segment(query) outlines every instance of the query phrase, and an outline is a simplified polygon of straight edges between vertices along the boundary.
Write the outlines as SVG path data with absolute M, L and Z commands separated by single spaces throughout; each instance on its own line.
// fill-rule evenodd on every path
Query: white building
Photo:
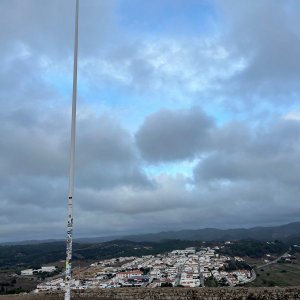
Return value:
M 124 272 L 120 272 L 116 274 L 116 278 L 129 278 L 135 276 L 139 276 L 143 275 L 143 272 L 142 272 L 138 270 L 134 270 L 132 271 Z
M 21 273 L 22 276 L 29 276 L 33 275 L 33 271 L 35 270 L 31 269 L 25 269 L 27 270 L 22 270 Z
M 42 272 L 46 272 L 50 273 L 55 271 L 56 269 L 56 267 L 54 266 L 42 266 L 41 269 L 40 269 L 36 271 Z

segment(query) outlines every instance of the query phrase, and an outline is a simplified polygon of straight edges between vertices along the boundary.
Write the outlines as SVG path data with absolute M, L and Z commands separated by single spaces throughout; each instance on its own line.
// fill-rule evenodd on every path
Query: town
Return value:
M 139 257 L 122 257 L 105 260 L 93 263 L 88 267 L 73 275 L 71 286 L 72 289 L 81 290 L 94 288 L 144 287 L 152 288 L 161 287 L 202 287 L 209 286 L 210 282 L 212 281 L 221 286 L 234 286 L 246 283 L 255 279 L 255 272 L 239 257 L 230 257 L 217 254 L 218 246 L 211 248 L 202 248 L 198 251 L 193 246 L 184 250 L 175 250 L 164 254 L 150 255 Z M 35 291 L 37 293 L 47 291 L 57 291 L 65 289 L 64 278 L 57 278 L 42 283 L 38 285 Z M 233 263 L 235 267 L 230 269 L 228 266 Z

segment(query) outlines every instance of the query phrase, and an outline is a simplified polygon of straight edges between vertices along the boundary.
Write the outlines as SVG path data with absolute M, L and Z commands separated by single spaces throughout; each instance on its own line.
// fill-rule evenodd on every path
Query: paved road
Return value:
M 200 285 L 201 287 L 205 287 L 204 280 L 204 278 L 203 273 L 199 273 L 200 275 Z
M 273 264 L 277 263 L 279 260 L 287 254 L 289 253 L 287 252 L 286 252 L 274 260 L 265 264 L 261 265 L 256 267 L 256 269 L 259 269 L 267 266 Z M 251 272 L 251 279 L 250 277 L 249 281 L 248 281 L 244 283 L 249 283 L 255 281 L 257 277 L 256 273 L 254 269 L 252 269 Z
M 198 273 L 200 277 L 200 285 L 201 287 L 205 287 L 204 280 L 203 272 L 202 274 L 200 271 L 200 263 L 198 259 Z
M 257 268 L 257 269 L 265 267 L 269 265 L 277 263 L 279 260 L 288 254 L 288 252 L 286 252 L 274 260 L 260 266 L 255 267 Z
M 180 266 L 179 265 L 178 271 L 174 285 L 177 286 L 179 284 L 180 284 L 181 275 L 182 271 L 184 265 Z
M 251 278 L 246 282 L 244 283 L 249 283 L 255 281 L 257 277 L 256 273 L 254 269 L 251 269 Z

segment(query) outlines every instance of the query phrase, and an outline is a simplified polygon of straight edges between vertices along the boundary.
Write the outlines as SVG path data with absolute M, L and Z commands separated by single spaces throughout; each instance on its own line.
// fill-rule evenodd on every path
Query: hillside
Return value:
M 267 241 L 278 240 L 290 243 L 296 243 L 300 242 L 300 222 L 295 222 L 284 225 L 271 227 L 256 227 L 248 229 L 241 228 L 239 229 L 223 229 L 207 228 L 195 230 L 168 231 L 164 232 L 144 234 L 123 236 L 122 239 L 138 242 L 146 241 L 151 242 L 156 242 L 168 239 L 189 240 L 214 241 L 232 241 L 244 239 L 252 239 L 262 241 Z M 89 238 L 77 239 L 77 242 L 85 242 L 87 243 L 102 242 L 114 239 L 113 237 L 104 238 L 100 237 L 98 238 Z
M 246 229 L 247 228 L 227 229 L 206 228 L 193 230 L 167 231 L 154 233 L 130 235 L 120 236 L 121 235 L 102 237 L 96 237 L 78 238 L 73 241 L 79 244 L 90 244 L 101 243 L 116 240 L 124 240 L 138 242 L 159 242 L 167 239 L 172 240 L 187 240 L 194 241 L 198 240 L 203 241 L 232 241 L 250 239 L 261 241 L 271 241 L 277 240 L 289 243 L 300 243 L 300 222 L 296 222 L 272 227 L 257 227 Z M 64 240 L 30 240 L 32 241 L 27 241 L 4 243 L 0 244 L 1 245 L 34 245 L 44 243 L 64 243 Z
M 151 254 L 156 254 L 175 249 L 183 249 L 191 246 L 200 247 L 203 243 L 200 241 L 189 241 L 169 240 L 157 243 L 155 242 L 137 242 L 122 240 L 117 240 L 101 243 L 90 244 L 74 243 L 73 246 L 73 260 L 99 260 L 122 256 L 137 256 Z M 0 269 L 23 269 L 29 267 L 37 268 L 41 265 L 52 262 L 56 262 L 65 259 L 65 253 L 66 249 L 65 242 L 54 242 L 50 243 L 46 243 L 22 245 L 4 245 L 0 246 Z
M 125 256 L 132 256 L 153 255 L 171 251 L 175 249 L 184 249 L 187 247 L 195 247 L 200 248 L 204 246 L 210 246 L 221 245 L 217 242 L 209 242 L 182 240 L 166 240 L 159 242 L 137 242 L 125 240 L 117 240 L 102 243 L 88 244 L 73 243 L 73 259 L 76 261 L 94 261 Z M 52 243 L 46 243 L 26 245 L 18 245 L 0 246 L 0 270 L 11 269 L 15 269 L 16 271 L 30 267 L 38 268 L 42 265 L 50 263 L 58 262 L 65 259 L 65 242 L 54 242 Z M 288 249 L 288 245 L 281 242 L 271 243 L 259 241 L 249 241 L 243 240 L 225 246 L 222 250 L 225 254 L 257 257 L 261 257 L 267 253 L 281 254 Z

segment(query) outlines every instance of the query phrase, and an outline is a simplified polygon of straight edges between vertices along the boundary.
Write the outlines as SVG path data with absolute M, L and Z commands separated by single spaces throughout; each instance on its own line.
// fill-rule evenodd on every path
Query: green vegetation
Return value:
M 63 269 L 61 268 L 57 268 L 55 271 L 51 272 L 45 272 L 39 271 L 39 272 L 37 271 L 33 272 L 34 275 L 41 280 L 43 280 L 49 277 L 52 277 L 61 273 L 62 273 Z
M 209 276 L 211 277 L 205 278 L 204 285 L 207 287 L 218 287 L 218 283 L 214 277 L 213 276 Z
M 117 240 L 103 243 L 91 244 L 84 244 L 74 243 L 73 248 L 73 256 L 74 260 L 98 260 L 124 256 L 132 256 L 153 255 L 177 249 L 183 249 L 187 247 L 192 247 L 201 248 L 204 244 L 200 241 L 166 240 L 159 242 L 136 242 L 121 240 Z M 19 274 L 21 269 L 28 268 L 32 268 L 65 259 L 65 242 L 53 242 L 51 243 L 46 243 L 30 245 L 22 245 L 0 246 L 0 270 L 13 269 L 15 273 Z M 271 243 L 256 241 L 239 241 L 229 244 L 227 244 L 219 250 L 220 254 L 231 256 L 246 256 L 255 258 L 262 257 L 267 253 L 277 255 L 282 254 L 289 247 L 281 242 L 269 242 Z M 211 246 L 216 245 L 219 243 L 205 243 L 205 246 Z
M 219 251 L 220 254 L 231 256 L 240 256 L 244 257 L 247 256 L 253 258 L 259 258 L 264 256 L 267 254 L 279 255 L 282 254 L 289 249 L 288 245 L 278 241 L 270 242 L 266 242 L 250 240 L 245 240 L 243 241 L 239 241 L 228 244 L 226 244 L 223 249 L 222 247 Z
M 257 274 L 257 279 L 253 282 L 246 286 L 300 286 L 300 262 L 299 257 L 292 263 L 280 263 L 272 264 L 260 269 L 256 270 Z
M 300 246 L 296 245 L 294 245 L 290 247 L 290 252 L 291 254 L 295 254 L 300 253 Z
M 229 285 L 226 279 L 225 278 L 221 278 L 218 282 L 213 276 L 209 276 L 211 277 L 205 278 L 204 283 L 205 287 L 218 287 L 227 286 Z
M 63 259 L 63 254 L 65 251 L 65 243 L 59 242 L 55 242 L 53 243 L 48 243 L 33 245 L 18 245 L 4 246 L 0 246 L 0 263 L 1 269 L 9 269 L 14 268 L 18 271 L 17 269 L 29 267 L 35 268 L 36 266 L 40 266 L 49 262 L 55 261 Z
M 251 270 L 251 268 L 246 262 L 242 261 L 233 260 L 229 260 L 228 262 L 227 260 L 225 267 L 225 271 L 229 272 L 241 269 Z
M 124 256 L 138 256 L 162 253 L 176 249 L 183 249 L 187 247 L 201 247 L 203 244 L 199 241 L 166 240 L 161 242 L 135 242 L 120 240 L 95 244 L 84 244 L 74 243 L 73 248 L 73 256 L 74 260 L 98 260 Z M 30 245 L 22 245 L 0 246 L 0 270 L 11 269 L 15 269 L 14 272 L 19 273 L 21 269 L 39 267 L 42 265 L 65 259 L 65 242 L 53 242 L 51 243 L 46 243 Z
M 150 271 L 150 268 L 140 268 L 139 270 L 143 272 L 143 275 L 147 275 Z
M 163 283 L 162 282 L 161 287 L 173 287 L 172 283 L 166 282 L 167 283 Z
M 28 292 L 32 290 L 36 287 L 36 282 L 33 278 L 13 277 L 11 271 L 10 272 L 4 271 L 0 271 L 0 295 L 7 294 L 15 294 L 24 292 Z
M 27 291 L 22 289 L 24 288 L 20 287 L 19 288 L 13 289 L 11 289 L 5 292 L 7 293 L 4 294 L 17 294 L 26 292 Z

